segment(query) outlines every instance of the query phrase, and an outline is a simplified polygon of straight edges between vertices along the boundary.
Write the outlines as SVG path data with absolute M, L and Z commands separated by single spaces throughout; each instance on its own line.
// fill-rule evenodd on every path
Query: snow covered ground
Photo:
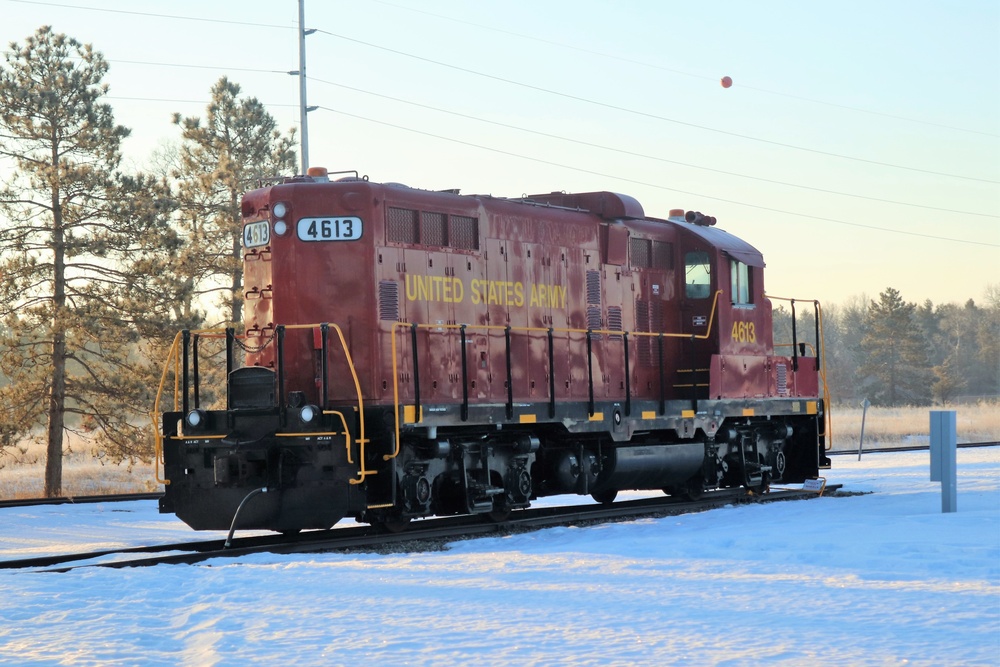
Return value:
M 928 453 L 836 456 L 828 480 L 871 495 L 724 508 L 700 514 L 582 528 L 565 528 L 454 543 L 448 551 L 410 554 L 259 555 L 241 560 L 124 570 L 86 569 L 64 574 L 0 571 L 0 663 L 15 665 L 369 665 L 735 665 L 831 663 L 841 665 L 1000 665 L 1000 448 L 959 451 L 958 513 L 941 514 L 940 484 L 929 482 Z M 136 544 L 178 541 L 201 537 L 146 503 L 0 509 L 0 559 Z

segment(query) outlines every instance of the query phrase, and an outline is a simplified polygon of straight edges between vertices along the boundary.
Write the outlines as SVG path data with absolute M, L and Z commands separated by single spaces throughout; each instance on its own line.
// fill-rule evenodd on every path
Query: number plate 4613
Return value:
M 297 223 L 297 236 L 299 240 L 308 242 L 317 241 L 353 241 L 362 238 L 363 226 L 362 220 L 357 217 L 334 217 L 332 218 L 302 218 Z

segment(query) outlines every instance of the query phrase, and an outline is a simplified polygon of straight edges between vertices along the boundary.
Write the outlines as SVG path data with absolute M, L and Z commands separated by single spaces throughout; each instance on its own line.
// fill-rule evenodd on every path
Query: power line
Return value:
M 207 105 L 212 103 L 208 100 L 203 99 L 199 100 L 179 99 L 158 98 L 123 96 L 113 96 L 109 95 L 104 97 L 105 99 L 116 100 L 150 102 L 157 102 L 185 104 L 198 104 Z M 268 107 L 285 107 L 298 108 L 299 104 L 277 103 L 262 103 Z
M 952 209 L 850 193 L 733 172 L 636 152 L 531 129 L 449 110 L 322 79 L 312 78 L 316 82 L 372 96 L 513 130 L 635 157 L 751 180 L 840 196 L 963 215 L 994 218 L 1000 217 L 995 214 Z M 149 66 L 245 71 L 249 72 L 287 74 L 281 70 L 229 67 L 115 59 L 110 63 L 122 63 Z M 205 100 L 174 99 L 120 96 L 109 96 L 105 99 L 114 100 L 180 103 L 188 104 L 208 104 Z M 270 107 L 297 107 L 293 104 L 265 103 Z
M 369 0 L 375 3 L 436 18 L 516 37 L 569 50 L 580 52 L 643 67 L 715 82 L 716 77 L 707 76 L 643 61 L 551 40 L 457 18 L 420 9 L 400 5 L 382 0 Z M 786 93 L 748 85 L 740 83 L 740 88 L 812 103 L 873 115 L 967 133 L 1000 138 L 1000 134 L 945 124 L 899 115 Z
M 536 91 L 639 116 L 776 146 L 832 157 L 892 168 L 939 176 L 995 184 L 999 181 L 930 170 L 884 162 L 775 141 L 688 122 L 561 92 L 485 73 L 420 56 L 320 29 L 315 29 L 318 33 L 417 60 Z M 151 17 L 284 29 L 294 29 L 296 26 L 288 26 L 186 16 L 88 7 L 35 0 L 8 0 L 25 4 L 59 7 Z
M 635 157 L 741 178 L 840 196 L 937 211 L 981 217 L 998 218 L 996 214 L 975 212 L 913 203 L 838 191 L 817 187 L 733 172 L 636 152 L 535 130 L 441 108 L 313 77 L 312 81 L 376 97 L 509 129 Z M 288 71 L 222 66 L 202 65 L 114 59 L 111 63 L 182 68 L 242 71 L 260 73 L 288 74 Z M 138 98 L 111 97 L 107 99 L 129 99 L 147 101 L 157 101 L 151 98 Z M 187 103 L 194 101 L 188 100 L 170 100 Z M 269 106 L 295 106 L 286 104 Z
M 998 214 L 974 212 L 919 204 L 843 192 L 723 170 L 617 148 L 504 123 L 383 94 L 378 93 L 318 78 L 311 78 L 312 81 L 376 97 L 479 122 L 540 136 L 627 155 L 725 175 L 834 195 L 937 211 L 981 217 L 998 218 Z
M 225 66 L 202 65 L 143 61 L 116 59 L 107 61 L 111 64 L 125 64 L 147 66 L 153 66 L 181 68 L 203 69 L 229 71 L 238 71 L 256 73 L 269 73 L 287 75 L 290 73 L 286 70 L 271 70 L 267 69 Z
M 218 19 L 135 11 L 94 7 L 48 2 L 43 2 L 36 0 L 7 0 L 23 4 L 56 7 L 74 9 L 85 11 L 92 11 L 167 19 L 238 25 L 256 27 L 287 29 L 296 29 L 293 25 L 268 24 L 222 19 Z
M 323 106 L 317 106 L 322 110 L 341 115 L 425 136 L 508 156 L 588 174 L 617 180 L 647 187 L 684 194 L 696 197 L 713 200 L 765 211 L 885 232 L 930 239 L 990 247 L 1000 247 L 1000 244 L 996 244 L 920 233 L 876 226 L 773 208 L 705 194 L 693 192 L 628 178 L 555 162 L 482 145 L 415 129 L 392 123 Z
M 470 69 L 364 41 L 317 28 L 316 32 L 335 38 L 454 70 L 563 98 L 634 115 L 757 142 L 820 155 L 891 168 L 953 178 L 994 184 L 1000 181 L 936 171 L 884 162 L 795 145 L 729 131 L 679 120 L 664 116 L 620 106 L 546 88 Z

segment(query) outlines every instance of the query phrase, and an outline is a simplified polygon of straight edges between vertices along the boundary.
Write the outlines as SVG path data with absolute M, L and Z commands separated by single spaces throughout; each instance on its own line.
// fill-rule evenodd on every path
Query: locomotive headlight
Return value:
M 274 223 L 273 228 L 274 233 L 279 236 L 283 236 L 287 231 L 287 225 L 285 221 L 279 219 Z
M 287 213 L 288 207 L 284 202 L 278 202 L 273 205 L 272 210 L 273 216 L 277 219 L 284 218 Z
M 299 416 L 300 421 L 304 424 L 312 424 L 318 420 L 320 413 L 318 406 L 307 404 L 300 409 Z
M 203 410 L 199 409 L 192 410 L 186 415 L 185 420 L 186 425 L 191 429 L 197 431 L 205 428 L 207 421 L 207 415 Z

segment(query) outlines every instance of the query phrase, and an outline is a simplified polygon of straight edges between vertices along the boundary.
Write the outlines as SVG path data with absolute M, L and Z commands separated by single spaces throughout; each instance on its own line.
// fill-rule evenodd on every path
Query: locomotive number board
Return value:
M 297 224 L 297 235 L 299 240 L 308 242 L 319 241 L 351 241 L 358 240 L 362 237 L 363 225 L 362 220 L 357 217 L 334 217 L 332 218 L 301 218 Z
M 264 246 L 270 242 L 270 228 L 267 221 L 261 221 L 247 224 L 244 228 L 243 237 L 244 247 L 249 248 Z

